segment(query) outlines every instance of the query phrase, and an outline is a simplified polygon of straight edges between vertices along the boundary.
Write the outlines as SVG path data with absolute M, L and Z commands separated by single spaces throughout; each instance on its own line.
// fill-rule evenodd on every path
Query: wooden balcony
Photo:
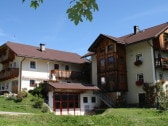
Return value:
M 168 70 L 168 58 L 156 58 L 155 61 L 155 65 L 157 68 L 161 68 L 165 70 Z
M 19 68 L 10 68 L 0 71 L 0 78 L 1 82 L 3 80 L 5 80 L 17 77 L 19 76 Z
M 67 78 L 75 79 L 79 79 L 81 77 L 82 73 L 80 72 L 75 71 L 63 70 L 58 70 L 54 69 L 56 70 L 51 70 L 51 75 L 55 75 L 56 78 L 62 78 L 69 79 Z

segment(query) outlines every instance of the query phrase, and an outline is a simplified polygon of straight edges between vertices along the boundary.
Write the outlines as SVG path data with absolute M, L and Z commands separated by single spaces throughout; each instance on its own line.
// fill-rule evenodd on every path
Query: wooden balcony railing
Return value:
M 155 66 L 163 69 L 168 69 L 168 58 L 156 58 L 155 61 Z
M 5 80 L 17 77 L 19 76 L 19 68 L 10 68 L 0 71 L 0 78 L 1 82 L 3 80 Z
M 56 78 L 65 78 L 78 79 L 81 77 L 82 73 L 80 72 L 75 71 L 63 70 L 58 70 L 54 69 L 56 70 L 51 70 L 51 75 L 53 75 L 54 74 Z

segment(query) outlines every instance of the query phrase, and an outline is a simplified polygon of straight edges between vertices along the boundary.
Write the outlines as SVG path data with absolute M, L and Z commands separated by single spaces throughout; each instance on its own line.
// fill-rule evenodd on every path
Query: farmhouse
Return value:
M 78 54 L 50 49 L 46 48 L 44 44 L 42 44 L 38 47 L 27 45 L 12 42 L 8 42 L 0 47 L 0 61 L 1 65 L 0 76 L 0 92 L 2 93 L 8 91 L 8 92 L 17 93 L 23 90 L 31 90 L 38 86 L 41 82 L 45 81 L 49 82 L 49 104 L 52 110 L 54 110 L 56 114 L 75 115 L 81 115 L 99 105 L 97 98 L 92 92 L 99 90 L 97 87 L 90 84 L 90 62 L 87 60 L 82 58 Z
M 0 46 L 0 93 L 7 91 L 15 93 L 23 90 L 32 90 L 42 82 L 46 82 L 48 86 L 48 104 L 55 113 L 57 115 L 83 115 L 96 107 L 100 107 L 100 105 L 105 104 L 110 107 L 119 107 L 117 106 L 124 103 L 131 104 L 135 104 L 141 107 L 145 106 L 145 92 L 142 85 L 146 84 L 149 86 L 155 85 L 156 82 L 161 81 L 163 82 L 163 87 L 165 92 L 168 92 L 168 22 L 145 29 L 141 29 L 137 26 L 133 26 L 133 33 L 124 36 L 118 37 L 102 34 L 98 36 L 88 49 L 89 52 L 82 57 L 74 53 L 55 50 L 46 48 L 44 43 L 38 47 L 11 42 L 8 42 Z M 89 56 L 91 57 L 91 62 L 84 58 Z
M 141 29 L 137 26 L 133 26 L 133 33 L 120 37 L 115 37 L 108 35 L 100 34 L 88 49 L 89 53 L 83 56 L 84 57 L 91 56 L 92 66 L 92 84 L 97 86 L 101 89 L 99 92 L 100 99 L 107 102 L 112 101 L 108 106 L 115 106 L 111 103 L 116 103 L 117 100 L 121 101 L 125 101 L 129 104 L 135 104 L 143 107 L 145 104 L 145 92 L 142 87 L 144 83 L 150 86 L 154 85 L 157 82 L 161 80 L 163 84 L 164 89 L 167 93 L 168 89 L 168 31 L 168 22 L 149 28 L 145 29 Z

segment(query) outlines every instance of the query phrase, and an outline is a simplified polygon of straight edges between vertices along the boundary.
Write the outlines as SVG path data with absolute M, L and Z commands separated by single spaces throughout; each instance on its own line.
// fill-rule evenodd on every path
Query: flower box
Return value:
M 137 80 L 136 83 L 137 86 L 139 86 L 143 85 L 144 81 L 143 83 L 143 80 Z
M 140 60 L 138 60 L 134 62 L 134 65 L 138 66 L 142 64 L 142 61 Z

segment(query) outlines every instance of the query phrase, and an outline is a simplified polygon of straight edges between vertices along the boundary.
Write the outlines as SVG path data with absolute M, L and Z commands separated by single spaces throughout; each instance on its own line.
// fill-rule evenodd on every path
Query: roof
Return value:
M 126 42 L 124 43 L 129 44 L 137 42 L 144 40 L 145 40 L 158 37 L 158 36 L 168 28 L 168 22 L 152 27 L 142 30 L 135 34 L 134 33 L 123 36 L 119 38 L 120 40 L 121 41 Z
M 34 58 L 48 60 L 52 60 L 66 62 L 74 63 L 78 63 L 81 64 L 79 63 L 89 62 L 85 59 L 82 59 L 81 56 L 75 53 L 68 52 L 55 50 L 46 48 L 45 51 L 41 51 L 40 48 L 41 47 L 38 47 L 27 45 L 22 44 L 18 43 L 11 42 L 7 42 L 5 45 L 9 47 L 17 56 L 22 57 Z
M 57 83 L 52 82 L 48 82 L 48 84 L 56 89 L 67 90 L 98 90 L 100 89 L 96 86 L 86 86 L 81 83 L 61 83 L 55 82 Z
M 100 34 L 89 48 L 88 50 L 91 51 L 95 50 L 94 49 L 94 47 L 96 47 L 100 40 L 104 38 L 106 38 L 112 40 L 117 43 L 123 44 L 123 43 L 120 39 L 109 35 L 101 34 Z
M 101 40 L 103 38 L 109 39 L 112 40 L 117 43 L 124 44 L 128 44 L 126 45 L 138 42 L 145 40 L 146 40 L 158 37 L 159 35 L 167 29 L 168 29 L 168 22 L 167 22 L 153 27 L 152 27 L 142 30 L 135 34 L 133 33 L 123 36 L 116 38 L 118 37 L 114 37 L 109 35 L 100 34 L 89 48 L 88 51 L 95 51 L 94 49 Z
M 92 52 L 88 52 L 81 57 L 82 58 L 83 58 L 94 55 L 96 53 Z

